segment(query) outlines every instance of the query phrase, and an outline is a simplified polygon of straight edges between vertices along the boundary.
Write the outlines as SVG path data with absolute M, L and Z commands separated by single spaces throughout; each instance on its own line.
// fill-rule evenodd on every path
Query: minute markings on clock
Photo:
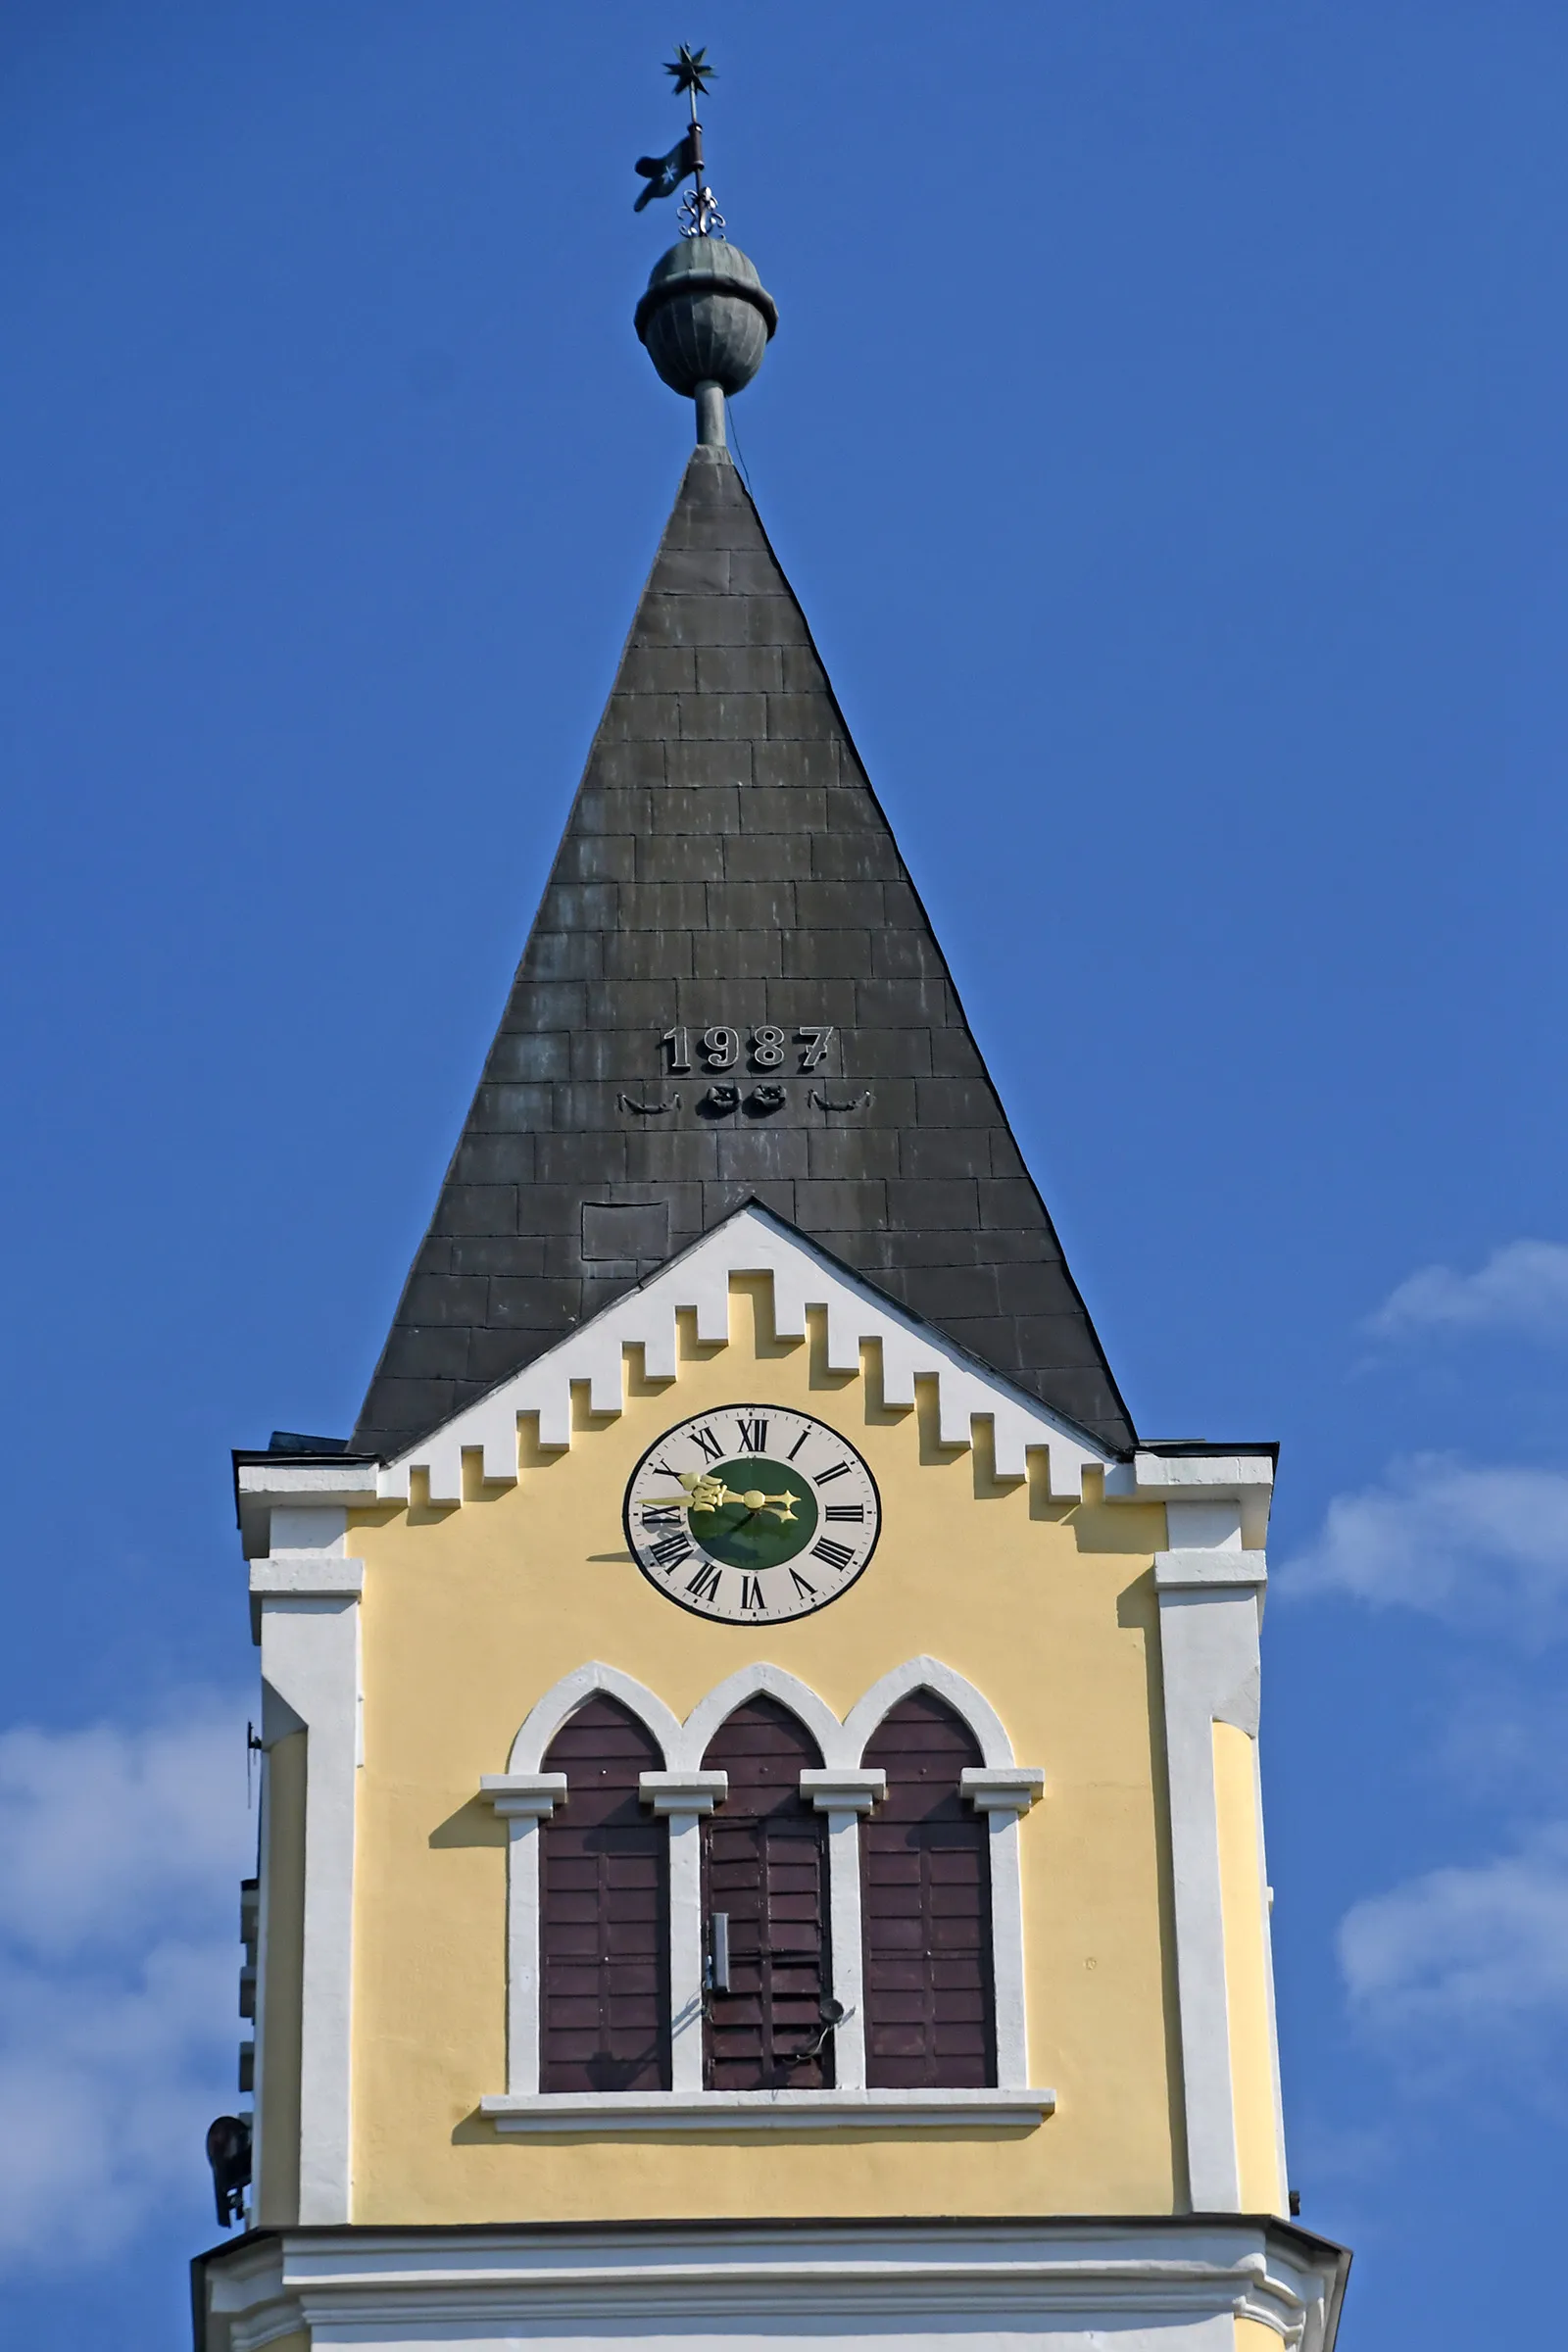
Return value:
M 706 1410 L 669 1430 L 644 1455 L 627 1488 L 625 1521 L 634 1558 L 650 1581 L 684 1610 L 737 1625 L 778 1622 L 811 1613 L 838 1597 L 861 1574 L 877 1544 L 880 1515 L 875 1480 L 855 1447 L 833 1428 L 794 1409 L 747 1404 Z

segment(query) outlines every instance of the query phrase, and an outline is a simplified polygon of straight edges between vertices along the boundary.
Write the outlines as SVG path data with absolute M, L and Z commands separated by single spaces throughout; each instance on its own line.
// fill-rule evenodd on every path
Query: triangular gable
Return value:
M 1123 1453 L 1134 1434 L 1093 1326 L 970 1032 L 941 952 L 856 751 L 803 615 L 744 487 L 724 452 L 699 447 L 687 466 L 498 1035 L 359 1419 L 353 1450 L 382 1454 L 402 1447 L 544 1351 L 753 1197 L 1043 1402 Z M 712 1026 L 745 1040 L 734 1103 L 717 1105 L 696 1042 Z M 685 1070 L 660 1042 L 668 1032 L 687 1048 Z
M 936 1381 L 941 1442 L 957 1448 L 972 1446 L 977 1416 L 992 1425 L 996 1476 L 1023 1479 L 1031 1449 L 1048 1456 L 1051 1493 L 1063 1498 L 1080 1496 L 1084 1468 L 1104 1466 L 1110 1452 L 966 1354 L 943 1334 L 901 1308 L 760 1207 L 752 1204 L 736 1212 L 667 1266 L 606 1307 L 589 1323 L 379 1469 L 376 1488 L 382 1499 L 409 1499 L 413 1474 L 425 1473 L 432 1502 L 462 1500 L 464 1452 L 481 1450 L 485 1479 L 512 1483 L 518 1477 L 518 1420 L 536 1414 L 540 1446 L 563 1450 L 572 1444 L 572 1387 L 586 1383 L 592 1412 L 617 1416 L 625 1407 L 625 1350 L 640 1348 L 646 1378 L 674 1382 L 678 1373 L 677 1315 L 691 1310 L 700 1341 L 729 1343 L 731 1275 L 771 1276 L 774 1327 L 781 1338 L 805 1338 L 808 1307 L 825 1309 L 829 1367 L 859 1374 L 863 1346 L 880 1346 L 883 1401 L 894 1408 L 913 1406 L 917 1378 Z

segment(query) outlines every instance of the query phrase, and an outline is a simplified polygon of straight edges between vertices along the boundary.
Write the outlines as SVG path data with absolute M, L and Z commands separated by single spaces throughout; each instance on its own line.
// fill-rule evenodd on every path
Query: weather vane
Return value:
M 701 125 L 697 113 L 697 96 L 705 93 L 716 70 L 707 62 L 706 47 L 694 51 L 683 42 L 673 63 L 666 63 L 664 71 L 673 77 L 673 95 L 688 94 L 690 105 L 690 125 L 678 143 L 663 158 L 641 157 L 634 167 L 647 182 L 635 200 L 634 210 L 641 212 L 652 199 L 670 196 L 689 174 L 693 183 L 678 206 L 682 237 L 721 236 L 726 224 L 710 189 L 706 183 Z

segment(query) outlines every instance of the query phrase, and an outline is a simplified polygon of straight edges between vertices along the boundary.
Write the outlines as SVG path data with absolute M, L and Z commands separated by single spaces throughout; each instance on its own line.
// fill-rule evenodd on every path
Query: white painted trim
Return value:
M 1159 1616 L 1185 2112 L 1190 2196 L 1197 2211 L 1237 2211 L 1240 2195 L 1229 2032 L 1212 1728 L 1215 1721 L 1235 1724 L 1256 1739 L 1258 1706 L 1258 1594 L 1254 1586 L 1184 1578 L 1159 1590 Z
M 808 1768 L 799 1775 L 802 1794 L 827 1816 L 830 1941 L 830 1990 L 845 2012 L 833 2033 L 835 2088 L 841 2092 L 863 2092 L 866 2081 L 860 1821 L 886 1792 L 886 1773 L 880 1770 L 822 1770 Z
M 320 2346 L 449 2347 L 494 2352 L 523 2344 L 602 2344 L 654 2334 L 668 2352 L 710 2352 L 713 2345 L 809 2336 L 831 2346 L 879 2343 L 911 2352 L 968 2352 L 975 2344 L 1015 2344 L 1052 2352 L 1093 2352 L 1111 2341 L 1135 2352 L 1234 2352 L 1236 2316 L 1258 2319 L 1296 2352 L 1332 2352 L 1346 2267 L 1337 2249 L 1298 2231 L 1250 2221 L 1090 2219 L 963 2222 L 929 2216 L 914 2225 L 790 2223 L 728 2228 L 671 2221 L 656 2231 L 609 2225 L 563 2230 L 414 2230 L 297 2233 L 220 2248 L 204 2263 L 208 2352 L 244 2352 L 286 2330 L 271 2318 L 280 2308 Z
M 701 1848 L 701 1821 L 712 1801 L 708 1798 L 668 1812 L 668 1887 L 671 2091 L 665 2097 L 704 2095 L 704 1974 Z
M 343 1556 L 342 1552 L 293 1549 L 251 1560 L 249 1579 L 252 1642 L 260 1644 L 263 1607 L 267 1600 L 293 1596 L 356 1601 L 363 1595 L 364 1562 Z
M 1130 1462 L 1115 1461 L 1106 1471 L 1104 1484 L 1107 1496 L 1144 1500 L 1192 1500 L 1241 1499 L 1250 1493 L 1272 1490 L 1275 1464 L 1268 1454 L 1217 1450 L 1194 1455 L 1164 1456 L 1138 1449 Z
M 821 1770 L 807 1767 L 799 1775 L 801 1791 L 818 1811 L 848 1810 L 857 1816 L 867 1814 L 886 1793 L 886 1772 L 880 1769 L 858 1770 Z
M 289 1595 L 358 1599 L 364 1590 L 364 1562 L 337 1554 L 291 1550 L 251 1561 L 249 1587 L 253 1598 L 280 1597 Z
M 1044 1794 L 1045 1777 L 1043 1769 L 1015 1766 L 1002 1770 L 963 1769 L 960 1776 L 961 1795 L 977 1809 L 992 1815 L 1006 1814 L 1020 1816 L 1031 1810 Z
M 670 1991 L 671 2091 L 699 2093 L 703 2090 L 704 1945 L 701 1889 L 701 1820 L 722 1802 L 728 1791 L 728 1775 L 722 1771 L 682 1770 L 640 1775 L 641 1800 L 668 1823 L 668 1973 Z
M 1274 1480 L 1274 1464 L 1270 1454 L 1221 1450 L 1177 1457 L 1156 1455 L 1140 1448 L 1130 1461 L 1114 1462 L 1104 1473 L 1103 1492 L 1106 1501 L 1164 1501 L 1170 1521 L 1167 1538 L 1171 1548 L 1225 1543 L 1250 1547 L 1262 1545 L 1266 1539 Z
M 345 1506 L 323 1504 L 313 1498 L 309 1503 L 274 1503 L 268 1513 L 269 1552 L 277 1554 L 291 1551 L 342 1555 L 347 1551 L 347 1510 Z
M 244 1502 L 261 1505 L 309 1499 L 313 1503 L 359 1507 L 377 1498 L 377 1464 L 373 1462 L 292 1464 L 282 1455 L 274 1462 L 239 1465 L 236 1475 L 236 1492 Z
M 568 1790 L 567 1777 L 563 1773 L 525 1775 L 517 1774 L 480 1776 L 480 1797 L 491 1804 L 498 1815 L 505 1819 L 547 1819 L 565 1798 Z
M 625 1349 L 636 1348 L 647 1379 L 671 1382 L 677 1370 L 677 1315 L 695 1310 L 699 1338 L 710 1345 L 729 1343 L 730 1275 L 762 1273 L 772 1278 L 774 1327 L 782 1338 L 805 1337 L 808 1307 L 825 1308 L 829 1366 L 858 1374 L 868 1346 L 880 1350 L 882 1400 L 896 1409 L 912 1409 L 918 1378 L 936 1381 L 940 1441 L 957 1449 L 971 1446 L 976 1417 L 990 1421 L 997 1477 L 1024 1478 L 1031 1450 L 1046 1457 L 1052 1494 L 1078 1499 L 1085 1468 L 1099 1469 L 1111 1457 L 1082 1433 L 826 1256 L 756 1204 L 743 1207 L 673 1261 L 388 1464 L 377 1476 L 377 1493 L 385 1499 L 408 1499 L 412 1473 L 423 1470 L 433 1503 L 462 1503 L 464 1452 L 478 1452 L 486 1480 L 512 1482 L 518 1478 L 518 1416 L 537 1415 L 539 1445 L 565 1449 L 572 1444 L 572 1384 L 585 1383 L 594 1415 L 617 1415 L 625 1408 Z
M 994 1708 L 970 1682 L 938 1659 L 924 1655 L 909 1659 L 882 1676 L 852 1708 L 844 1723 L 842 1756 L 847 1764 L 859 1764 L 867 1742 L 893 1706 L 915 1690 L 927 1689 L 951 1705 L 974 1734 L 986 1767 L 1012 1766 L 1014 1758 L 1009 1737 Z
M 517 2096 L 539 2095 L 541 2063 L 540 1828 L 544 1815 L 531 1810 L 508 1814 L 507 1925 L 508 1973 L 507 1978 L 506 2057 L 509 2091 Z
M 1003 2088 L 992 2090 L 909 2090 L 858 2089 L 649 2093 L 553 2094 L 518 2100 L 509 2094 L 484 2096 L 478 2105 L 501 2133 L 601 2131 L 612 2133 L 720 2132 L 788 2129 L 866 2129 L 893 2122 L 907 2128 L 969 2129 L 1033 2127 L 1054 2111 L 1054 2092 L 1044 2088 Z
M 642 1722 L 658 1744 L 666 1764 L 674 1763 L 682 1727 L 666 1704 L 640 1683 L 612 1666 L 595 1661 L 573 1670 L 549 1690 L 530 1711 L 514 1739 L 509 1755 L 508 1771 L 513 1774 L 540 1771 L 545 1755 L 558 1732 L 589 1697 L 601 1692 L 615 1699 Z
M 597 1690 L 617 1697 L 660 1740 L 668 1768 L 641 1775 L 643 1800 L 668 1821 L 669 1966 L 672 2091 L 648 2095 L 657 2104 L 683 2097 L 713 2098 L 703 2086 L 703 1923 L 700 1819 L 727 1793 L 726 1776 L 702 1769 L 702 1758 L 725 1719 L 750 1698 L 764 1694 L 794 1713 L 815 1739 L 825 1763 L 801 1773 L 802 1791 L 828 1817 L 830 1969 L 833 1993 L 849 2013 L 834 2034 L 838 2089 L 859 2098 L 866 2081 L 859 1818 L 885 1789 L 885 1775 L 860 1765 L 863 1748 L 892 1706 L 915 1690 L 928 1690 L 951 1705 L 971 1730 L 987 1765 L 962 1774 L 964 1794 L 990 1818 L 989 1860 L 999 2085 L 1009 2094 L 1029 2088 L 1018 1817 L 1043 1793 L 1044 1772 L 1016 1764 L 1002 1719 L 973 1685 L 940 1660 L 922 1655 L 880 1677 L 842 1723 L 810 1686 L 766 1660 L 741 1667 L 703 1697 L 681 1725 L 657 1695 L 616 1669 L 593 1662 L 564 1677 L 534 1705 L 513 1744 L 508 1775 L 483 1776 L 481 1792 L 514 1817 L 508 1855 L 508 2096 L 539 2097 L 539 1849 L 533 1822 L 516 1818 L 549 1810 L 557 1777 L 538 1769 L 561 1726 Z M 585 2094 L 587 2112 L 605 2117 L 607 2130 L 633 2114 L 624 2093 Z
M 352 2006 L 357 1782 L 361 1711 L 360 1612 L 357 1597 L 264 1592 L 259 1599 L 263 1681 L 304 1725 L 308 1734 L 301 2039 L 300 2132 L 300 2221 L 332 2225 L 352 2219 Z M 336 1572 L 361 1565 L 339 1561 Z
M 1156 1587 L 1162 1592 L 1217 1588 L 1240 1589 L 1261 1592 L 1267 1585 L 1266 1555 L 1261 1549 L 1245 1550 L 1230 1548 L 1189 1548 L 1155 1552 L 1153 1562 Z
M 1020 1852 L 1020 1820 L 1015 1809 L 991 1810 L 988 1817 L 995 2029 L 998 2082 L 1004 2089 L 1025 2084 L 1029 2082 L 1028 2028 Z
M 680 1730 L 679 1762 L 688 1769 L 700 1769 L 709 1744 L 731 1713 L 751 1698 L 764 1694 L 794 1713 L 813 1737 L 826 1764 L 831 1761 L 843 1729 L 838 1718 L 814 1690 L 786 1670 L 765 1662 L 754 1662 L 725 1678 L 695 1706 Z
M 861 1807 L 826 1807 L 830 1945 L 829 1972 L 831 1993 L 845 2012 L 832 2032 L 835 2089 L 843 2093 L 864 2092 L 867 2069 L 865 2032 L 860 1830 Z
M 723 1770 L 710 1771 L 644 1772 L 640 1777 L 640 1796 L 656 1815 L 668 1816 L 687 1813 L 701 1816 L 710 1812 L 728 1795 L 728 1775 Z

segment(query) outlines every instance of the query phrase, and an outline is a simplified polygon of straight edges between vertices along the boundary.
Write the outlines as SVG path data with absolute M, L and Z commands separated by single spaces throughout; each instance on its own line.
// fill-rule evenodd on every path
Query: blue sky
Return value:
M 213 2235 L 200 2131 L 233 2096 L 234 1889 L 247 1847 L 243 1738 L 253 1669 L 226 1477 L 229 1446 L 350 1426 L 503 999 L 690 436 L 628 324 L 669 210 L 633 217 L 631 159 L 677 125 L 658 63 L 683 37 L 718 59 L 707 142 L 719 198 L 783 314 L 766 369 L 735 410 L 741 453 L 1143 1431 L 1284 1441 L 1266 1647 L 1265 1762 L 1293 2170 L 1307 2223 L 1358 2249 L 1344 2352 L 1456 2352 L 1535 2326 L 1533 2269 L 1492 2255 L 1561 2224 L 1568 2026 L 1568 1257 L 1562 1096 L 1568 324 L 1568 15 L 1544 0 L 1056 0 L 1025 7 L 716 0 L 685 21 L 612 0 L 566 17 L 514 0 L 277 0 L 264 12 L 212 0 L 13 0 L 0 26 L 3 597 L 5 1413 L 10 1463 L 0 1730 L 0 2292 L 36 2352 L 111 2328 L 123 2352 L 181 2340 L 185 2256 Z

